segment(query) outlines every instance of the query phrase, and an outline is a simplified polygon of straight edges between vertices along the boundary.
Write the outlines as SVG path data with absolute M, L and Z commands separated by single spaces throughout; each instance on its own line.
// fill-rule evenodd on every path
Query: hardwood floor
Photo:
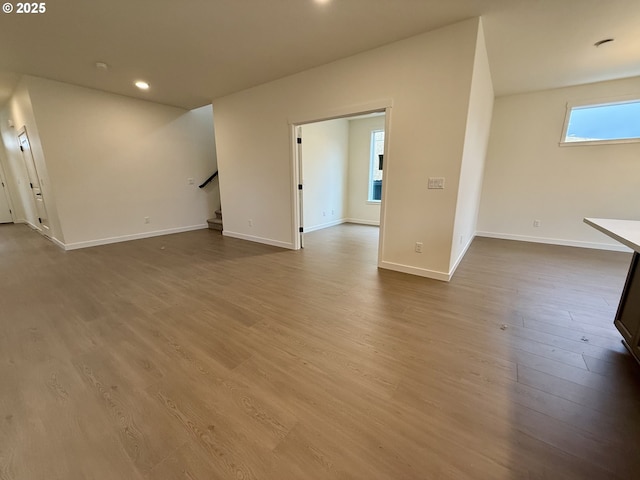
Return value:
M 640 370 L 625 350 L 612 323 L 631 255 L 479 238 L 475 240 L 450 284 L 376 269 L 377 228 L 348 224 L 307 234 L 305 251 L 294 252 L 224 237 L 207 230 L 74 251 L 65 253 L 23 225 L 0 225 L 0 480 L 79 479 L 200 479 L 639 479 L 640 463 Z

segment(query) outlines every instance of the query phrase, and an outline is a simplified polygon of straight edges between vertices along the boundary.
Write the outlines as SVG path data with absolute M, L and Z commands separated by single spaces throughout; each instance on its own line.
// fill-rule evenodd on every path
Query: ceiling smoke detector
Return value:
M 107 64 L 103 62 L 97 62 L 96 61 L 95 66 L 98 70 L 104 71 L 108 70 L 109 67 L 108 64 Z

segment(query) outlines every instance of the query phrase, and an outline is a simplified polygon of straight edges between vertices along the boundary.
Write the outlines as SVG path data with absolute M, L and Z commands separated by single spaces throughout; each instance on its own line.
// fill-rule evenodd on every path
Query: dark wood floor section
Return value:
M 477 238 L 449 284 L 376 269 L 377 228 L 346 225 L 308 234 L 306 250 L 295 252 L 228 238 L 206 230 L 69 252 L 64 252 L 24 226 L 0 226 L 0 480 L 331 479 L 640 479 L 640 373 L 611 325 L 631 255 Z

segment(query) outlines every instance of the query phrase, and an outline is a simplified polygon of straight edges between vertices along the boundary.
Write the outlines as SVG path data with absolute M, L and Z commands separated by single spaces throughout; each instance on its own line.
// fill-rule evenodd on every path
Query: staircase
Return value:
M 222 232 L 223 231 L 222 212 L 221 210 L 216 210 L 215 212 L 216 216 L 217 217 L 213 218 L 207 220 L 208 226 L 208 228 Z

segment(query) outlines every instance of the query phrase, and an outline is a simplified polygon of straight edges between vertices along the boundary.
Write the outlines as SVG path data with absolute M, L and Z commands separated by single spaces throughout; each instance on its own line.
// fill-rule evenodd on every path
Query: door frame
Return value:
M 389 155 L 389 147 L 391 140 L 391 122 L 393 102 L 390 98 L 369 103 L 351 106 L 329 111 L 313 113 L 288 119 L 290 139 L 291 165 L 291 193 L 292 215 L 291 221 L 292 229 L 293 249 L 298 250 L 303 247 L 303 238 L 304 232 L 300 232 L 302 213 L 302 203 L 298 185 L 302 184 L 301 153 L 302 149 L 297 140 L 298 136 L 298 128 L 308 124 L 384 111 L 385 117 L 385 137 L 382 192 L 377 263 L 381 267 L 385 235 L 386 203 L 388 199 L 388 166 L 392 160 Z
M 33 152 L 32 143 L 26 126 L 24 126 L 18 130 L 16 138 L 19 148 L 21 147 L 20 136 L 24 134 L 29 145 L 29 149 L 30 161 L 26 156 L 26 152 L 20 149 L 20 154 L 27 170 L 27 180 L 32 183 L 32 180 L 29 176 L 29 167 L 25 163 L 31 161 L 32 163 L 41 197 L 42 204 L 45 214 L 45 222 L 38 222 L 33 225 L 37 231 L 49 239 L 51 236 L 51 228 L 49 214 L 47 207 L 47 202 L 43 190 L 43 184 L 41 180 L 41 174 L 38 170 Z M 32 187 L 31 190 L 31 196 L 33 200 L 36 211 L 36 215 L 38 215 L 38 201 Z
M 296 156 L 297 175 L 296 188 L 297 193 L 296 197 L 297 203 L 296 207 L 298 212 L 297 216 L 298 222 L 296 231 L 294 231 L 294 238 L 298 238 L 299 245 L 294 249 L 304 248 L 304 180 L 302 149 L 302 143 L 298 139 L 302 138 L 302 125 L 295 125 L 294 129 Z
M 8 182 L 3 163 L 3 158 L 0 153 L 0 180 L 4 183 L 5 187 L 3 188 L 5 197 L 6 197 L 10 209 L 10 213 L 12 218 L 12 222 L 16 224 L 16 220 L 15 209 L 13 203 L 12 192 L 10 191 Z

